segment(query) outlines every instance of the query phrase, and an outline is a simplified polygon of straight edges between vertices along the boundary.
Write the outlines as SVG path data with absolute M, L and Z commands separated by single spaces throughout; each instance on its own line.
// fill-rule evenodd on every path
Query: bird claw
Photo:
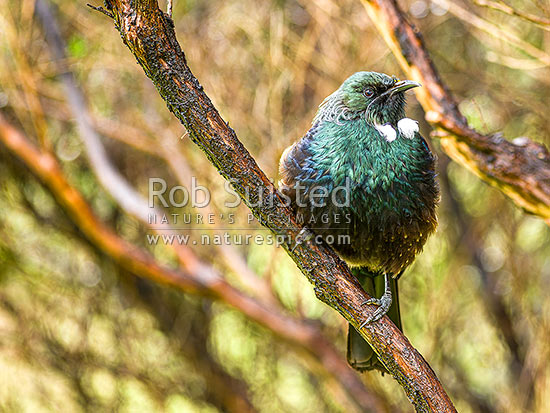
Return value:
M 314 234 L 308 228 L 304 227 L 299 233 L 296 237 L 296 244 L 291 248 L 291 252 L 292 252 L 301 244 L 308 241 L 313 238 Z
M 385 292 L 380 299 L 376 298 L 372 298 L 364 302 L 365 305 L 375 305 L 379 308 L 371 315 L 361 324 L 359 328 L 362 328 L 369 323 L 378 321 L 388 312 L 392 303 L 392 297 L 391 292 L 389 289 L 389 281 L 386 277 L 386 287 Z

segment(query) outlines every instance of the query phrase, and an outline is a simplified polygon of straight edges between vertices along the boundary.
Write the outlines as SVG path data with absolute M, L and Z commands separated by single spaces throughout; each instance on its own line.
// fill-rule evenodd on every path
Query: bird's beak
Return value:
M 403 80 L 395 83 L 394 86 L 384 93 L 384 95 L 389 94 L 390 97 L 399 92 L 403 92 L 410 89 L 417 87 L 421 87 L 422 86 L 419 82 L 408 80 Z

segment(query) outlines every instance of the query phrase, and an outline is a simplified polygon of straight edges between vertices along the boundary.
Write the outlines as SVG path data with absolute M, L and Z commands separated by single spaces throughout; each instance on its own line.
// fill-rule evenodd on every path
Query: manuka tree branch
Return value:
M 198 145 L 221 174 L 228 179 L 260 222 L 279 236 L 283 236 L 289 241 L 283 246 L 313 286 L 318 298 L 338 311 L 348 321 L 357 328 L 375 309 L 362 305 L 368 297 L 347 267 L 330 248 L 307 243 L 290 250 L 301 228 L 295 221 L 290 210 L 272 184 L 237 138 L 234 132 L 220 116 L 187 65 L 185 57 L 176 39 L 172 20 L 158 8 L 157 0 L 110 0 L 105 2 L 106 11 L 114 16 L 114 21 L 123 41 L 134 55 L 165 101 L 168 107 L 186 128 L 192 141 Z M 367 325 L 359 330 L 361 334 L 377 352 L 390 372 L 404 389 L 417 411 L 449 412 L 456 411 L 430 366 L 388 318 L 384 318 L 378 322 Z M 264 202 L 259 206 L 255 206 L 260 193 Z M 246 193 L 256 195 L 248 200 Z
M 362 0 L 369 16 L 394 54 L 409 79 L 421 82 L 424 87 L 415 90 L 417 96 L 426 113 L 426 120 L 445 133 L 440 136 L 443 150 L 454 160 L 466 167 L 486 182 L 498 188 L 518 205 L 530 213 L 540 216 L 550 225 L 550 154 L 544 146 L 522 137 L 511 142 L 498 135 L 482 135 L 471 128 L 461 114 L 453 97 L 441 79 L 427 52 L 421 35 L 407 19 L 395 0 Z

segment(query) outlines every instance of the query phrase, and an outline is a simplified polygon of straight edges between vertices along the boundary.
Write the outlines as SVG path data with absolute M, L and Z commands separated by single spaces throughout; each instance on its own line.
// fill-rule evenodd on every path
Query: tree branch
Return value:
M 525 210 L 542 218 L 550 225 L 550 154 L 545 146 L 522 137 L 510 142 L 499 135 L 482 135 L 471 128 L 461 114 L 453 97 L 441 79 L 429 56 L 420 33 L 407 19 L 394 0 L 363 0 L 367 13 L 390 48 L 408 77 L 421 83 L 425 86 L 416 90 L 417 97 L 426 113 L 426 120 L 436 127 L 446 132 L 441 138 L 442 148 L 452 159 L 466 167 L 486 182 L 498 188 L 514 202 Z
M 293 220 L 291 210 L 286 207 L 282 198 L 238 139 L 233 131 L 220 116 L 187 65 L 185 57 L 176 39 L 172 20 L 159 9 L 156 0 L 106 0 L 106 7 L 114 16 L 114 22 L 123 40 L 167 103 L 168 107 L 187 129 L 191 140 L 201 148 L 211 162 L 225 178 L 229 180 L 259 221 L 279 236 L 283 236 L 294 241 L 302 228 Z M 361 334 L 375 349 L 388 369 L 404 389 L 407 395 L 418 411 L 456 411 L 434 373 L 422 357 L 388 318 L 384 317 L 380 322 L 367 325 L 360 330 Z M 368 297 L 347 267 L 329 247 L 307 244 L 290 251 L 290 241 L 282 245 L 314 287 L 317 297 L 335 309 L 357 328 L 374 309 L 362 305 Z M 268 201 L 256 206 L 259 196 Z M 253 195 L 247 200 L 246 193 Z
M 237 290 L 229 284 L 210 266 L 200 261 L 195 257 L 191 259 L 195 265 L 188 265 L 185 270 L 173 270 L 159 265 L 151 255 L 122 239 L 101 221 L 96 216 L 80 193 L 67 181 L 59 164 L 55 157 L 49 153 L 38 149 L 20 132 L 8 123 L 0 111 L 0 141 L 17 157 L 46 185 L 74 223 L 92 244 L 128 271 L 140 277 L 148 279 L 159 284 L 170 286 L 188 293 L 200 295 L 226 303 L 288 342 L 304 349 L 320 362 L 327 373 L 333 376 L 341 383 L 358 406 L 380 412 L 386 411 L 385 404 L 378 396 L 367 391 L 359 378 L 348 366 L 343 358 L 312 324 L 296 320 L 282 314 L 278 308 L 259 302 Z

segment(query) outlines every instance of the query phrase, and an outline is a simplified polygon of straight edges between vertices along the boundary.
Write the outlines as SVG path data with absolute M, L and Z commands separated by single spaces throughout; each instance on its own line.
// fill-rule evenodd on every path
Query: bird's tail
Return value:
M 356 370 L 363 371 L 376 369 L 382 372 L 387 372 L 387 370 L 378 358 L 375 352 L 365 340 L 359 334 L 352 325 L 349 325 L 348 334 L 347 357 L 348 363 Z M 385 286 L 384 275 L 379 273 L 374 273 L 363 267 L 352 268 L 352 272 L 359 281 L 366 292 L 373 297 L 379 298 L 384 294 Z M 392 296 L 392 303 L 387 314 L 399 329 L 402 330 L 401 320 L 398 296 L 397 279 L 390 276 L 390 284 Z

